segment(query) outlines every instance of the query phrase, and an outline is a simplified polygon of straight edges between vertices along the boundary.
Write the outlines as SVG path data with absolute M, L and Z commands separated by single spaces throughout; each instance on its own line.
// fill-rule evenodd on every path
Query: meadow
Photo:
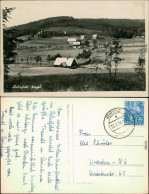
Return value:
M 140 81 L 138 78 L 138 75 L 135 73 L 134 68 L 138 62 L 138 58 L 141 50 L 145 53 L 145 44 L 143 38 L 126 39 L 120 39 L 124 46 L 122 54 L 120 55 L 124 60 L 120 63 L 118 67 L 117 80 L 117 85 L 113 84 L 109 85 L 109 76 L 108 72 L 103 64 L 105 57 L 105 51 L 103 45 L 107 40 L 107 39 L 98 40 L 99 48 L 94 50 L 92 54 L 91 58 L 96 60 L 90 64 L 82 66 L 76 69 L 65 68 L 61 68 L 53 67 L 53 61 L 49 63 L 46 59 L 48 55 L 53 56 L 59 53 L 63 57 L 75 57 L 82 52 L 82 49 L 77 49 L 69 48 L 66 37 L 57 37 L 53 38 L 44 38 L 33 40 L 26 41 L 21 45 L 27 46 L 31 46 L 38 45 L 39 49 L 34 50 L 32 49 L 26 49 L 16 50 L 18 57 L 18 63 L 10 65 L 9 79 L 5 87 L 6 93 L 7 91 L 16 92 L 20 91 L 25 92 L 31 92 L 36 89 L 30 87 L 31 85 L 43 85 L 37 91 L 90 91 L 144 91 L 146 86 L 145 85 L 145 73 Z M 34 58 L 39 55 L 43 58 L 41 63 L 37 64 Z M 30 86 L 26 89 L 13 88 L 14 85 L 20 85 L 18 86 L 26 85 Z M 49 48 L 39 48 L 42 46 L 48 46 L 51 45 L 53 46 Z M 100 68 L 96 71 L 97 66 Z M 28 59 L 28 65 L 27 62 L 27 57 Z M 23 61 L 20 60 L 23 58 Z
M 10 76 L 9 78 L 9 82 L 5 88 L 5 92 L 63 92 L 84 91 L 144 91 L 146 87 L 145 82 L 145 74 L 143 75 L 143 79 L 139 80 L 138 76 L 134 73 L 119 73 L 117 76 L 117 84 L 115 85 L 113 80 L 110 84 L 109 81 L 109 75 L 106 73 L 97 74 L 95 73 L 89 74 L 85 74 L 81 73 L 83 74 L 72 74 L 50 75 L 28 76 Z M 27 88 L 23 88 L 26 87 L 27 85 Z
M 62 57 L 71 57 L 75 58 L 78 54 L 82 52 L 82 49 L 53 49 L 55 50 L 45 51 L 47 50 L 35 51 L 31 51 L 27 50 L 18 52 L 18 54 L 19 64 L 15 64 L 11 71 L 12 72 L 15 70 L 16 73 L 19 73 L 20 70 L 22 71 L 25 71 L 25 69 L 20 69 L 20 67 L 24 67 L 30 68 L 38 66 L 47 67 L 53 66 L 53 62 L 55 61 L 51 61 L 49 64 L 46 59 L 48 55 L 53 56 L 59 53 Z M 144 53 L 145 51 L 145 47 L 124 47 L 123 49 L 123 53 L 119 56 L 124 59 L 119 65 L 120 72 L 124 70 L 122 69 L 128 69 L 128 71 L 132 71 L 136 65 L 138 61 L 137 62 L 141 49 Z M 103 66 L 103 62 L 105 58 L 105 53 L 103 48 L 102 48 L 94 51 L 91 57 L 92 58 L 96 59 L 97 61 L 96 65 L 100 67 L 102 70 L 106 67 Z M 42 63 L 37 65 L 35 60 L 34 58 L 38 55 L 40 55 L 42 58 Z M 86 65 L 85 68 L 90 68 L 90 65 Z M 27 61 L 26 63 L 27 57 L 28 59 L 29 65 L 27 65 Z M 41 74 L 44 73 L 44 68 L 41 72 Z M 23 62 L 19 61 L 23 58 Z M 62 70 L 61 68 L 62 73 L 64 72 L 63 68 Z M 45 68 L 45 74 L 47 70 Z M 35 75 L 36 73 L 36 68 L 35 70 Z M 75 70 L 72 71 L 75 73 Z M 50 74 L 53 72 L 49 73 Z

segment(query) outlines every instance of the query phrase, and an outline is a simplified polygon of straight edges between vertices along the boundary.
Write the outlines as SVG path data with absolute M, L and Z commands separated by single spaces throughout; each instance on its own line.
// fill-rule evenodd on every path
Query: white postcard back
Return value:
M 2 193 L 140 193 L 148 193 L 148 128 L 148 100 L 144 98 L 137 98 L 133 99 L 125 98 L 74 98 L 60 98 L 8 98 L 1 98 L 1 171 Z

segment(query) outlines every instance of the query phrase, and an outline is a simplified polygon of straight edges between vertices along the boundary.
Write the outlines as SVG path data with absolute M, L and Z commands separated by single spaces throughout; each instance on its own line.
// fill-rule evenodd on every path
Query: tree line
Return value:
M 65 35 L 62 30 L 59 29 L 59 27 L 66 27 L 67 33 L 66 35 L 78 35 L 82 34 L 82 29 L 80 28 L 93 30 L 100 33 L 100 35 L 109 36 L 116 38 L 131 38 L 134 36 L 140 36 L 144 34 L 145 32 L 145 20 L 141 20 L 123 19 L 75 19 L 72 17 L 55 17 L 53 18 L 49 18 L 29 23 L 26 24 L 13 27 L 15 29 L 19 30 L 19 34 L 20 36 L 25 35 L 33 35 L 37 33 L 40 29 L 48 29 L 46 32 L 44 32 L 43 36 L 48 37 L 55 35 L 53 36 L 63 36 Z M 71 30 L 71 28 L 68 29 L 67 27 L 79 28 L 76 30 Z M 50 31 L 52 30 L 49 29 L 53 27 L 55 27 L 55 30 Z M 91 33 L 86 31 L 86 34 Z

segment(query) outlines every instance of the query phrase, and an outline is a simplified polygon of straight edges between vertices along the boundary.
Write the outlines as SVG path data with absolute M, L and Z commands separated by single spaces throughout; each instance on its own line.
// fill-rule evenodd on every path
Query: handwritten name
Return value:
M 111 146 L 112 144 L 112 142 L 107 141 L 109 140 L 102 139 L 104 140 L 94 139 L 91 145 L 92 146 Z M 84 140 L 80 140 L 80 146 L 89 146 L 89 142 Z

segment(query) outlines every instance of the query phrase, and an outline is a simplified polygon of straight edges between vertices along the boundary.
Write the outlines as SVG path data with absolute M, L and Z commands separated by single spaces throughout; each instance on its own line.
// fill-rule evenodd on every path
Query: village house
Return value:
M 70 44 L 74 44 L 72 43 L 77 41 L 77 39 L 75 38 L 68 38 L 68 43 Z
M 42 30 L 38 32 L 34 35 L 34 37 L 35 39 L 40 38 L 42 35 Z
M 73 43 L 73 48 L 80 48 L 80 42 L 78 41 L 74 42 Z
M 92 37 L 95 41 L 97 39 L 98 35 L 97 34 L 93 34 L 93 37 Z
M 78 67 L 78 63 L 76 62 L 75 58 L 62 58 L 64 57 L 60 58 L 62 57 L 57 57 L 54 63 L 54 66 L 57 67 L 66 67 L 67 68 L 68 67 L 74 69 Z
M 81 35 L 80 40 L 84 40 L 85 39 L 85 35 Z

